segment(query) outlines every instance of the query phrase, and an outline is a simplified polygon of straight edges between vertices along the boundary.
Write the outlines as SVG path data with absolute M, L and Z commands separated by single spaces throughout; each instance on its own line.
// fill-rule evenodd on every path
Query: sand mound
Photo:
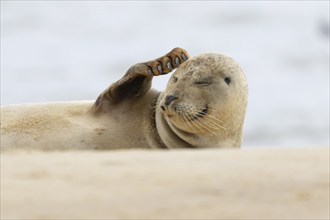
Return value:
M 237 150 L 192 150 L 148 151 L 128 150 L 124 151 L 82 152 L 6 152 L 1 154 L 1 219 L 104 219 L 123 219 L 127 218 L 142 219 L 195 219 L 261 218 L 266 219 L 294 218 L 329 219 L 329 147 L 319 148 L 272 149 L 266 148 L 256 148 Z

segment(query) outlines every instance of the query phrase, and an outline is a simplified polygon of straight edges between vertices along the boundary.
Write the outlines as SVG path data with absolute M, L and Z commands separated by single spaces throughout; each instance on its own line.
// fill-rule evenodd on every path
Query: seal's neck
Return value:
M 167 148 L 193 148 L 197 147 L 188 142 L 186 138 L 183 136 L 179 134 L 182 133 L 172 126 L 168 124 L 163 115 L 160 109 L 156 109 L 156 114 L 155 118 L 157 130 L 160 138 Z M 193 138 L 195 137 L 190 137 Z

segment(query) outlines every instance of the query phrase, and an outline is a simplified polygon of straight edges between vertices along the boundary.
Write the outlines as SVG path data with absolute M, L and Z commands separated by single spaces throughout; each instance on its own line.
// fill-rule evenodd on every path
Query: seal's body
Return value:
M 186 51 L 175 47 L 171 52 L 160 58 L 147 62 L 134 65 L 128 70 L 124 77 L 113 84 L 100 95 L 95 102 L 90 101 L 80 102 L 35 104 L 6 106 L 1 108 L 1 149 L 33 149 L 56 150 L 81 149 L 112 149 L 135 148 L 192 148 L 215 147 L 239 147 L 241 143 L 242 131 L 248 96 L 247 83 L 244 75 L 237 63 L 227 56 L 210 53 L 197 56 L 190 59 Z M 174 68 L 179 68 L 173 73 L 165 91 L 161 93 L 150 88 L 153 77 L 171 72 Z
M 143 125 L 151 125 L 154 118 L 150 117 L 153 111 L 148 105 L 135 105 L 136 102 L 130 103 L 129 101 L 121 103 L 110 111 L 108 115 L 104 114 L 95 115 L 89 112 L 94 102 L 92 101 L 85 101 L 81 102 L 67 102 L 36 104 L 18 105 L 13 105 L 2 107 L 1 112 L 1 121 L 2 125 L 1 132 L 1 149 L 31 149 L 54 150 L 104 149 L 131 148 L 147 148 L 152 147 L 157 148 L 157 142 L 152 140 L 155 129 Z M 150 99 L 150 104 L 157 96 L 157 92 L 151 91 L 146 94 L 145 99 Z M 129 130 L 124 125 L 129 125 Z

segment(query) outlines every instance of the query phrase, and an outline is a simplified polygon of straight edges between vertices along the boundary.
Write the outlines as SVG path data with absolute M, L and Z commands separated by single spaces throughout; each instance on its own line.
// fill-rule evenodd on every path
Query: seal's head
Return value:
M 159 101 L 158 110 L 164 119 L 162 123 L 166 122 L 165 128 L 172 130 L 178 137 L 193 147 L 207 147 L 211 146 L 216 147 L 235 147 L 240 146 L 241 142 L 242 130 L 247 104 L 248 94 L 248 87 L 245 75 L 239 65 L 231 58 L 224 55 L 212 53 L 206 53 L 189 59 L 184 63 L 174 72 L 169 81 L 165 91 L 161 94 Z

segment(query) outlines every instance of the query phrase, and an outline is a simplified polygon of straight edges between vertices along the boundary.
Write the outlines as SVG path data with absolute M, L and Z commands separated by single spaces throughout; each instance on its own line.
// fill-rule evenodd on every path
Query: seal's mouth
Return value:
M 197 112 L 198 113 L 192 116 L 190 115 L 189 114 L 188 121 L 192 122 L 190 121 L 194 121 L 204 117 L 204 116 L 208 114 L 209 109 L 208 106 L 205 106 L 205 109 L 204 107 L 201 111 Z

